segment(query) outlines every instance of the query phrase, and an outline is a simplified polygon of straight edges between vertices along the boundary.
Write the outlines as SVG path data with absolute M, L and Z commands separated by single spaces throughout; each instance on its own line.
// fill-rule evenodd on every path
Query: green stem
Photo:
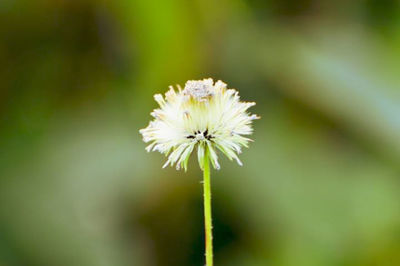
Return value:
M 205 228 L 205 245 L 206 253 L 205 251 L 206 262 L 206 266 L 213 266 L 213 257 L 212 234 L 212 226 L 211 203 L 211 190 L 210 177 L 209 154 L 207 147 L 205 150 L 204 163 L 203 175 L 204 179 L 203 181 L 204 191 L 204 206 Z

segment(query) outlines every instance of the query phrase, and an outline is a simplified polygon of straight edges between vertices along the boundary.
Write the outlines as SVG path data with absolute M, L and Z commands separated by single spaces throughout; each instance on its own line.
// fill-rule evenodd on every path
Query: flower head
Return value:
M 226 84 L 221 81 L 214 82 L 211 78 L 203 80 L 192 80 L 187 82 L 183 90 L 178 85 L 178 92 L 171 87 L 164 97 L 158 93 L 154 97 L 160 107 L 151 113 L 154 118 L 146 128 L 140 130 L 144 141 L 152 143 L 146 147 L 146 151 L 158 151 L 169 157 L 163 167 L 176 164 L 177 169 L 183 167 L 186 171 L 189 158 L 192 152 L 197 148 L 198 159 L 201 169 L 203 166 L 205 153 L 209 154 L 210 160 L 215 169 L 219 169 L 217 149 L 227 156 L 230 160 L 235 159 L 241 165 L 238 155 L 241 151 L 242 146 L 247 147 L 250 139 L 244 136 L 251 134 L 253 130 L 251 126 L 252 120 L 257 119 L 257 115 L 247 113 L 248 108 L 256 104 L 252 102 L 241 102 L 237 90 L 227 88 Z

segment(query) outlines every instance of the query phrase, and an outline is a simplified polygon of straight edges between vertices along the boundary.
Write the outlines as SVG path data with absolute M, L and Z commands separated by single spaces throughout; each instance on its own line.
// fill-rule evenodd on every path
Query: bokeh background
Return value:
M 219 1 L 203 0 L 135 1 L 0 0 L 0 266 L 125 266 L 204 265 L 204 247 L 201 173 L 194 159 L 186 172 L 160 168 L 166 158 L 156 153 L 146 153 L 138 130 L 148 125 L 151 110 L 156 107 L 152 94 L 166 92 L 168 85 L 183 84 L 189 79 L 212 77 L 227 82 L 230 87 L 239 89 L 243 99 L 258 102 L 252 110 L 263 118 L 255 122 L 254 144 L 242 154 L 243 168 L 223 158 L 221 171 L 212 171 L 215 254 L 216 265 L 248 266 L 400 266 L 400 6 L 398 0 L 223 0 Z

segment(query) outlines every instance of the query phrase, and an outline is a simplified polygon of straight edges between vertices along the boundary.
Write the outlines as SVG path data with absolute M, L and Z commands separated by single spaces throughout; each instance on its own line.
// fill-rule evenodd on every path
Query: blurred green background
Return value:
M 168 85 L 183 84 L 189 79 L 215 78 L 239 90 L 243 99 L 258 102 L 252 110 L 263 118 L 255 122 L 254 144 L 242 154 L 243 167 L 224 159 L 221 171 L 212 171 L 215 256 L 216 265 L 249 266 L 395 266 L 400 264 L 400 7 L 398 0 L 267 0 L 204 0 L 134 1 L 0 0 L 0 266 L 125 266 L 204 265 L 204 253 L 201 172 L 193 159 L 187 173 L 161 168 L 165 158 L 157 153 L 146 153 L 138 130 L 148 125 L 151 110 L 156 107 L 152 94 L 166 92 Z

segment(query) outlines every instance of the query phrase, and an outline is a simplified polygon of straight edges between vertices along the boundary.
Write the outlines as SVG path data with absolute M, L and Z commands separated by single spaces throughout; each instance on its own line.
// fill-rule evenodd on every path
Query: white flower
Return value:
M 188 81 L 183 91 L 179 85 L 177 93 L 171 85 L 165 97 L 157 93 L 154 97 L 160 106 L 151 113 L 154 118 L 146 128 L 140 130 L 144 141 L 152 143 L 145 150 L 150 151 L 158 151 L 166 155 L 168 159 L 164 166 L 176 164 L 177 169 L 183 167 L 186 171 L 189 157 L 196 147 L 200 166 L 203 170 L 204 159 L 205 153 L 209 154 L 210 159 L 214 168 L 219 169 L 218 157 L 216 152 L 217 148 L 231 160 L 235 159 L 239 165 L 243 165 L 236 154 L 241 153 L 241 146 L 248 147 L 249 138 L 244 136 L 252 134 L 251 122 L 259 116 L 248 114 L 247 109 L 256 104 L 252 102 L 241 102 L 237 91 L 233 89 L 227 89 L 226 84 L 221 81 L 214 83 L 211 78 L 197 81 Z

